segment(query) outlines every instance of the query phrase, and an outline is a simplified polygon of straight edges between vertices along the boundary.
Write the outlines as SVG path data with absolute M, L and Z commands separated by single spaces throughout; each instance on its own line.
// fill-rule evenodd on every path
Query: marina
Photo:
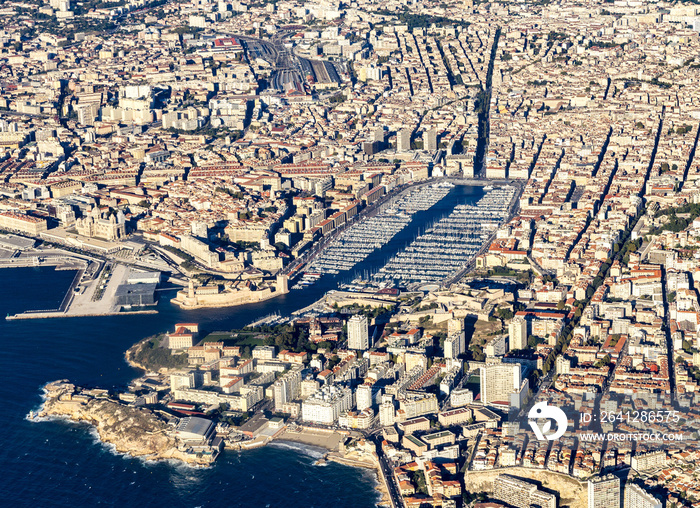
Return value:
M 320 274 L 335 274 L 352 269 L 356 265 L 364 260 L 372 253 L 382 248 L 411 222 L 413 215 L 420 211 L 428 210 L 443 199 L 455 185 L 448 183 L 441 183 L 425 187 L 415 188 L 400 197 L 382 212 L 357 224 L 345 231 L 325 249 L 323 253 L 311 264 L 310 269 Z M 299 288 L 309 284 L 302 281 L 291 289 Z
M 423 284 L 437 283 L 450 276 L 466 266 L 473 258 L 507 215 L 509 205 L 516 191 L 513 187 L 506 186 L 488 191 L 475 205 L 464 204 L 456 206 L 450 215 L 439 220 L 403 250 L 395 254 L 371 279 L 376 283 L 384 283 L 391 282 L 396 285 Z

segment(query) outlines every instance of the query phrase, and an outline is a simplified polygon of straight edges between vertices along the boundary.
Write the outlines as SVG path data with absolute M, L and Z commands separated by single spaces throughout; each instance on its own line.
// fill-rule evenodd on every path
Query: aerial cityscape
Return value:
M 9 421 L 0 457 L 0 484 L 11 506 L 90 506 L 109 504 L 165 506 L 467 508 L 700 508 L 700 295 L 694 281 L 700 272 L 700 5 L 695 0 L 358 1 L 95 0 L 0 1 L 0 336 L 3 340 L 1 393 Z

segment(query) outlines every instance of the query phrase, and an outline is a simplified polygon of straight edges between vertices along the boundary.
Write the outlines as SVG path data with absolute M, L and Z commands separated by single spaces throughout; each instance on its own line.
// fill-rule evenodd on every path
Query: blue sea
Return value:
M 286 314 L 311 303 L 342 278 L 355 276 L 347 273 L 323 279 L 313 288 L 296 291 L 269 301 L 231 309 L 208 309 L 186 312 L 170 304 L 165 292 L 157 306 L 158 314 L 34 320 L 5 320 L 3 316 L 29 310 L 57 308 L 74 276 L 73 271 L 57 271 L 52 267 L 0 269 L 0 390 L 2 433 L 0 439 L 0 505 L 17 507 L 80 507 L 103 506 L 269 508 L 375 507 L 379 499 L 374 471 L 335 464 L 313 465 L 324 451 L 294 444 L 278 443 L 259 449 L 240 452 L 226 451 L 211 468 L 199 469 L 173 463 L 151 463 L 116 454 L 98 441 L 95 431 L 87 425 L 55 421 L 28 421 L 26 415 L 41 405 L 41 389 L 48 381 L 67 379 L 78 384 L 109 388 L 124 386 L 140 373 L 126 363 L 123 356 L 126 349 L 146 336 L 169 330 L 179 321 L 198 322 L 205 331 L 229 330 L 246 325 L 255 319 L 276 312 Z M 416 215 L 415 223 L 378 254 L 355 268 L 355 273 L 378 268 L 389 255 L 409 242 L 423 226 L 448 213 L 456 204 L 476 201 L 482 194 L 481 189 L 457 186 L 449 196 L 430 210 Z
M 139 373 L 127 365 L 122 357 L 125 349 L 144 336 L 168 329 L 174 322 L 194 316 L 178 311 L 165 300 L 159 306 L 160 314 L 66 319 L 0 321 L 0 335 L 3 351 L 0 357 L 0 398 L 3 406 L 0 457 L 0 497 L 4 506 L 60 507 L 119 506 L 216 507 L 374 507 L 378 499 L 375 472 L 331 463 L 321 466 L 312 465 L 324 450 L 283 443 L 244 452 L 225 452 L 212 468 L 198 469 L 174 463 L 150 463 L 116 454 L 109 447 L 99 443 L 96 432 L 87 425 L 55 421 L 34 422 L 24 419 L 28 412 L 41 404 L 41 387 L 48 381 L 65 378 L 80 384 L 110 387 L 124 385 Z M 30 309 L 52 308 L 61 301 L 75 273 L 45 268 L 0 269 L 0 312 L 2 316 Z M 215 326 L 230 322 L 226 312 L 206 312 L 196 320 Z

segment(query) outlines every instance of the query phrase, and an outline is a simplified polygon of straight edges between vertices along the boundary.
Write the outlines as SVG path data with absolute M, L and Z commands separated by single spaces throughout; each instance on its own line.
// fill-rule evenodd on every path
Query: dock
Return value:
M 409 286 L 415 285 L 438 284 L 467 267 L 506 218 L 511 201 L 516 194 L 516 187 L 505 186 L 488 190 L 485 195 L 473 205 L 457 205 L 451 213 L 428 228 L 407 247 L 392 257 L 372 278 L 377 283 L 388 281 Z
M 66 265 L 63 258 L 64 265 L 77 271 L 63 299 L 58 307 L 54 309 L 29 310 L 18 314 L 7 316 L 5 320 L 37 319 L 129 315 L 158 313 L 155 309 L 124 310 L 121 304 L 117 304 L 117 289 L 128 280 L 132 269 L 120 263 L 106 263 L 100 260 L 94 260 L 87 258 L 77 257 L 69 258 L 72 264 Z
M 413 215 L 419 211 L 426 211 L 444 198 L 454 186 L 450 183 L 443 182 L 432 185 L 412 188 L 400 195 L 377 214 L 360 221 L 347 229 L 329 244 L 321 254 L 310 264 L 309 269 L 314 272 L 335 274 L 352 269 L 357 264 L 364 260 L 373 252 L 382 248 L 411 222 Z

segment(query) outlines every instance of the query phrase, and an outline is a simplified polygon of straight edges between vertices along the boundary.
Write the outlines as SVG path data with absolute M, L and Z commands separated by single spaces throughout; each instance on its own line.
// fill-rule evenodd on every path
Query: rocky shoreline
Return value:
M 67 380 L 59 380 L 47 384 L 44 388 L 44 401 L 40 409 L 29 414 L 30 419 L 54 418 L 89 424 L 95 429 L 101 442 L 111 445 L 116 452 L 149 461 L 176 460 L 194 466 L 207 466 L 214 462 L 216 456 L 194 453 L 174 435 L 174 428 L 161 419 L 152 411 L 146 408 L 128 405 L 108 397 L 108 390 L 82 388 L 71 383 Z M 291 433 L 282 431 L 273 440 L 296 442 L 303 445 L 322 447 L 328 450 L 323 459 L 354 467 L 374 469 L 377 475 L 377 490 L 381 495 L 381 505 L 391 504 L 375 457 L 369 454 L 339 449 L 339 441 L 343 437 L 335 433 Z M 144 368 L 130 361 L 131 366 Z
M 134 358 L 136 354 L 140 349 L 152 337 L 146 337 L 130 347 L 125 351 L 124 356 L 125 361 L 133 368 L 140 370 L 146 373 L 152 371 L 149 369 L 145 366 L 137 362 Z M 167 369 L 159 369 L 163 370 L 167 371 Z
M 328 461 L 351 467 L 372 470 L 376 476 L 376 485 L 375 489 L 381 496 L 377 506 L 392 506 L 388 490 L 376 456 L 372 451 L 372 446 L 357 450 L 349 450 L 341 445 L 343 436 L 337 432 L 329 432 L 315 431 L 307 429 L 303 432 L 294 432 L 284 431 L 275 436 L 271 442 L 286 442 L 308 447 L 325 449 L 326 451 L 322 457 L 315 461 L 316 465 L 321 465 Z M 341 439 L 333 439 L 334 435 Z
M 87 423 L 95 429 L 101 442 L 112 446 L 117 453 L 150 461 L 175 460 L 194 466 L 207 466 L 213 463 L 217 455 L 203 455 L 189 450 L 174 434 L 174 428 L 149 409 L 142 407 L 136 407 L 108 397 L 107 390 L 78 387 L 67 380 L 59 380 L 47 384 L 44 388 L 45 400 L 40 410 L 30 412 L 29 419 L 52 418 Z M 346 450 L 340 444 L 345 433 L 314 431 L 310 430 L 291 432 L 286 428 L 267 441 L 291 441 L 304 445 L 319 446 L 328 450 L 321 461 L 330 460 L 347 466 L 372 469 L 376 472 L 377 490 L 381 497 L 378 506 L 392 506 L 377 459 L 369 454 Z M 152 370 L 134 360 L 135 355 L 150 337 L 137 342 L 125 352 L 124 359 L 131 367 L 146 372 Z M 158 372 L 165 373 L 172 369 L 162 368 Z
M 46 398 L 42 408 L 32 416 L 36 418 L 55 417 L 77 422 L 84 422 L 94 426 L 101 441 L 113 445 L 117 452 L 148 460 L 178 460 L 188 464 L 197 465 L 209 464 L 210 460 L 188 452 L 172 433 L 172 428 L 147 409 L 128 406 L 107 398 L 105 390 L 86 390 L 79 388 L 64 379 L 47 384 L 44 389 Z

